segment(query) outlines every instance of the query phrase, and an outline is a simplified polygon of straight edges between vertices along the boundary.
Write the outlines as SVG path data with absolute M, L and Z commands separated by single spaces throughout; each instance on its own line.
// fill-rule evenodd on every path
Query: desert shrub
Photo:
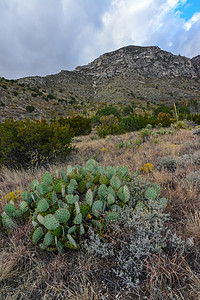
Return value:
M 171 172 L 175 172 L 177 166 L 177 162 L 175 158 L 171 156 L 165 156 L 167 157 L 158 158 L 158 160 L 156 166 L 158 170 L 166 169 L 166 170 Z
M 128 117 L 122 118 L 122 119 L 120 123 L 120 127 L 127 132 L 129 132 L 139 130 L 146 127 L 149 124 L 151 124 L 153 127 L 156 123 L 156 121 L 155 117 L 152 117 L 146 114 L 144 115 L 138 115 L 131 113 Z
M 113 115 L 118 118 L 120 118 L 120 114 L 117 108 L 116 108 L 112 106 L 107 106 L 102 109 L 98 110 L 92 120 L 93 123 L 100 123 L 100 119 L 102 116 L 106 116 Z
M 70 129 L 70 125 L 63 126 L 56 122 L 50 124 L 45 120 L 37 121 L 39 120 L 31 121 L 27 118 L 24 120 L 20 120 L 16 121 L 12 120 L 6 120 L 0 124 L 0 165 L 5 165 L 9 167 L 30 167 L 31 162 L 33 153 L 37 152 L 41 158 L 41 159 L 38 163 L 42 162 L 42 157 L 47 158 L 49 162 L 56 160 L 61 160 L 65 159 L 66 155 L 70 153 L 72 149 L 71 141 L 74 136 L 74 132 Z
M 172 109 L 169 107 L 165 105 L 159 105 L 155 110 L 154 108 L 153 114 L 157 116 L 160 112 L 168 114 L 170 114 L 170 116 L 173 116 Z
M 188 117 L 188 119 L 193 121 L 195 123 L 199 125 L 200 125 L 200 114 L 194 114 L 196 115 L 192 115 Z
M 31 105 L 27 105 L 29 106 L 26 106 L 26 111 L 30 113 L 32 113 L 35 109 L 35 107 Z
M 5 107 L 5 103 L 2 101 L 0 101 L 0 105 L 1 107 Z
M 63 117 L 59 118 L 58 123 L 63 126 L 66 126 L 68 123 L 70 126 L 72 130 L 73 128 L 74 135 L 77 136 L 83 135 L 87 135 L 91 132 L 92 128 L 91 123 L 91 119 L 83 116 L 78 115 L 70 118 L 65 118 Z
M 16 96 L 18 96 L 18 92 L 17 91 L 13 91 L 13 95 Z
M 172 121 L 171 117 L 169 113 L 165 113 L 161 112 L 158 114 L 158 120 L 160 124 L 162 124 L 163 127 L 167 127 L 171 125 Z
M 134 113 L 134 107 L 129 105 L 127 107 L 126 105 L 123 109 L 123 114 L 124 116 L 128 116 L 129 114 Z
M 120 124 L 117 118 L 113 115 L 109 115 L 107 116 L 102 116 L 100 119 L 101 125 L 96 127 L 98 136 L 100 137 L 104 137 L 108 135 L 115 135 L 124 133 L 124 131 L 125 130 L 121 129 Z
M 198 191 L 200 191 L 200 171 L 195 171 L 197 172 L 192 172 L 187 175 L 186 177 L 186 181 L 189 183 L 190 183 L 197 188 Z
M 56 99 L 56 96 L 52 94 L 48 94 L 47 97 L 49 99 Z

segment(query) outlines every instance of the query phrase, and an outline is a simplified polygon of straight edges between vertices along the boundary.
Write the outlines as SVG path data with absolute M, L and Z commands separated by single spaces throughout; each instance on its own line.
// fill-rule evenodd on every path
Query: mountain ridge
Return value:
M 180 55 L 175 55 L 170 52 L 162 50 L 157 46 L 153 46 L 143 47 L 130 45 L 101 55 L 88 64 L 83 66 L 77 66 L 73 71 L 63 70 L 56 74 L 43 76 L 30 76 L 11 81 L 7 80 L 0 87 L 0 99 L 6 105 L 0 108 L 0 117 L 4 117 L 9 114 L 9 108 L 12 108 L 13 103 L 17 106 L 16 111 L 21 109 L 21 114 L 30 116 L 29 112 L 25 112 L 26 104 L 34 105 L 36 111 L 31 116 L 45 116 L 50 117 L 57 115 L 74 114 L 76 110 L 91 114 L 93 110 L 100 105 L 123 105 L 132 104 L 141 106 L 146 102 L 157 104 L 162 103 L 171 104 L 177 101 L 188 103 L 194 101 L 198 101 L 197 110 L 200 111 L 200 54 L 191 59 Z M 17 87 L 18 96 L 13 97 L 12 93 L 16 93 L 13 87 Z M 34 90 L 39 91 L 36 95 L 33 95 Z M 8 83 L 13 81 L 13 85 Z

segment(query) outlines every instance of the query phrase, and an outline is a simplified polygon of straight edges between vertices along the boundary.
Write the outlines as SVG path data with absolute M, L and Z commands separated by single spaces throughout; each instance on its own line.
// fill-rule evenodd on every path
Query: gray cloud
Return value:
M 195 22 L 188 31 L 184 28 L 185 22 L 179 15 L 175 15 L 175 9 L 180 5 L 184 5 L 186 0 L 95 0 L 0 0 L 0 75 L 9 78 L 16 78 L 33 75 L 44 75 L 58 72 L 62 69 L 74 69 L 77 65 L 86 64 L 101 54 L 130 44 L 145 45 L 157 45 L 166 50 L 191 57 L 198 54 L 198 49 L 200 49 L 200 21 Z

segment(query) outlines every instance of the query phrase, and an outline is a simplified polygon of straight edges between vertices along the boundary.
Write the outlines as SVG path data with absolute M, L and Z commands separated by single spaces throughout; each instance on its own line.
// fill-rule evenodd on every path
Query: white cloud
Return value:
M 184 24 L 184 28 L 188 31 L 192 26 L 194 24 L 199 20 L 200 20 L 200 12 L 195 12 L 197 13 L 193 14 L 192 18 L 189 20 Z
M 187 0 L 101 0 L 99 1 L 89 0 L 0 0 L 0 75 L 9 78 L 30 75 L 43 75 L 58 72 L 62 69 L 72 69 L 81 64 L 86 64 L 101 54 L 130 44 L 139 45 L 157 45 L 165 50 L 191 57 L 200 54 L 200 13 L 198 12 L 187 22 L 181 18 L 181 14 L 177 13 L 180 7 L 187 4 Z

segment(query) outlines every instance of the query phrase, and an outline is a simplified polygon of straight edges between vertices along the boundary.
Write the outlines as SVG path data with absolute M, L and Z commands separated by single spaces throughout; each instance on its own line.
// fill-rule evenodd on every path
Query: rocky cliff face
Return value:
M 200 77 L 200 55 L 197 56 L 191 59 L 191 61 L 197 72 L 199 77 Z
M 193 60 L 179 55 L 177 56 L 169 52 L 163 51 L 157 46 L 153 47 L 146 47 L 128 46 L 112 52 L 104 54 L 87 65 L 78 67 L 74 70 L 79 74 L 83 74 L 92 76 L 97 82 L 108 79 L 123 73 L 124 74 L 130 73 L 133 77 L 137 78 L 141 77 L 146 78 L 161 78 L 165 77 L 172 78 L 182 77 L 193 78 L 198 78 L 200 75 L 200 65 L 199 60 Z M 199 67 L 198 71 L 196 67 L 197 63 Z

